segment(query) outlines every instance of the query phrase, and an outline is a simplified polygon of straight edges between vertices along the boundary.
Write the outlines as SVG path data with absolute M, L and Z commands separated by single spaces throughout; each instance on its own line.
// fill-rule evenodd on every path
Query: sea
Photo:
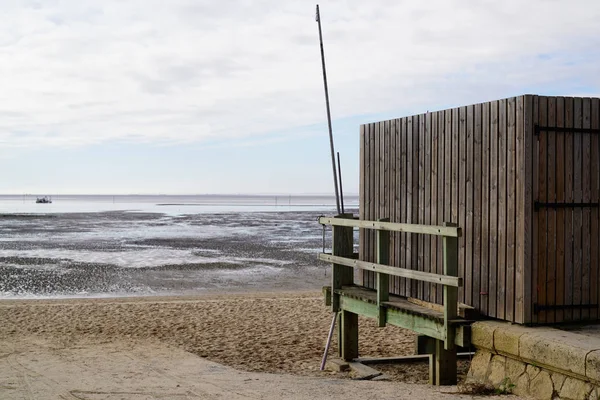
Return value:
M 318 216 L 336 214 L 335 197 L 325 195 L 54 195 L 50 204 L 36 204 L 36 195 L 0 195 L 0 299 L 39 298 L 148 296 L 153 295 L 183 295 L 230 291 L 310 290 L 318 289 L 330 279 L 329 267 L 317 259 L 317 254 L 331 246 L 330 231 L 318 223 Z M 358 196 L 344 196 L 345 212 L 358 213 Z

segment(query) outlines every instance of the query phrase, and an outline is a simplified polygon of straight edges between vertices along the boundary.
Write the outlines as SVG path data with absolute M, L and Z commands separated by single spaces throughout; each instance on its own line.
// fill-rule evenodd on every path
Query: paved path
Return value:
M 135 343 L 131 342 L 75 344 L 51 342 L 33 338 L 25 338 L 18 341 L 0 340 L 0 399 L 31 399 L 104 400 L 131 399 L 135 400 L 158 399 L 343 399 L 347 400 L 386 399 L 430 399 L 471 398 L 446 393 L 454 388 L 440 388 L 391 382 L 367 382 L 258 373 L 241 372 L 225 366 L 211 362 L 179 349 L 159 343 Z

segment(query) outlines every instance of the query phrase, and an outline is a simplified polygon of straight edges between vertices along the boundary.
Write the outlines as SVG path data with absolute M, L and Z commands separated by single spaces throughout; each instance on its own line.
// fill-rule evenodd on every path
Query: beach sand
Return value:
M 319 367 L 332 315 L 319 292 L 275 292 L 261 293 L 210 294 L 201 296 L 108 298 L 39 300 L 4 300 L 0 302 L 0 340 L 8 342 L 15 338 L 38 337 L 64 347 L 76 346 L 80 343 L 104 343 L 123 339 L 140 341 L 155 340 L 171 345 L 205 358 L 241 370 L 316 376 L 324 376 Z M 392 326 L 377 328 L 373 320 L 360 318 L 360 356 L 377 357 L 414 354 L 415 333 Z M 428 371 L 426 363 L 396 365 L 382 368 L 392 379 L 410 382 L 427 383 Z M 337 340 L 335 334 L 329 356 L 336 357 Z M 337 373 L 341 378 L 347 374 Z
M 410 363 L 378 368 L 383 370 L 393 382 L 350 381 L 348 374 L 318 370 L 332 315 L 319 292 L 272 292 L 268 293 L 223 293 L 198 296 L 105 298 L 34 300 L 1 300 L 0 306 L 0 399 L 75 399 L 94 400 L 133 399 L 233 399 L 252 398 L 269 400 L 286 399 L 427 399 L 472 398 L 457 395 L 455 387 L 434 387 L 418 384 L 427 382 L 428 366 L 424 363 Z M 377 328 L 372 320 L 360 319 L 360 356 L 389 356 L 414 354 L 414 333 L 395 327 Z M 336 337 L 329 355 L 335 357 Z M 463 362 L 461 366 L 463 374 L 469 363 Z

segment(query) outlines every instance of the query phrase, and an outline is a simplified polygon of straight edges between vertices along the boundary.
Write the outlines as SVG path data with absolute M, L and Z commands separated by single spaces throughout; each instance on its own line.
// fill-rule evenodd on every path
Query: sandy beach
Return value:
M 203 296 L 110 298 L 50 300 L 5 300 L 0 303 L 0 339 L 4 341 L 27 336 L 35 336 L 54 341 L 59 346 L 74 346 L 82 342 L 103 343 L 122 339 L 137 340 L 155 340 L 175 346 L 202 357 L 246 371 L 285 372 L 303 375 L 323 375 L 318 369 L 331 319 L 330 311 L 324 306 L 322 295 L 317 292 L 274 292 L 262 293 L 212 294 Z M 387 356 L 412 354 L 414 350 L 414 336 L 412 332 L 394 327 L 377 328 L 372 320 L 360 320 L 361 356 Z M 426 365 L 395 366 L 394 377 L 411 382 L 423 382 L 428 378 Z M 335 337 L 330 355 L 335 356 Z
M 379 367 L 392 382 L 351 381 L 349 373 L 318 371 L 331 316 L 320 292 L 291 292 L 233 293 L 216 293 L 199 296 L 58 299 L 46 300 L 1 300 L 0 308 L 0 399 L 108 399 L 233 398 L 288 399 L 332 398 L 360 399 L 369 398 L 453 398 L 457 396 L 456 387 L 433 387 L 426 385 L 428 369 L 426 363 L 413 363 Z M 377 357 L 414 354 L 414 333 L 395 327 L 377 328 L 372 320 L 360 319 L 360 356 Z M 469 363 L 461 361 L 460 370 L 465 373 Z M 336 337 L 329 355 L 335 357 Z

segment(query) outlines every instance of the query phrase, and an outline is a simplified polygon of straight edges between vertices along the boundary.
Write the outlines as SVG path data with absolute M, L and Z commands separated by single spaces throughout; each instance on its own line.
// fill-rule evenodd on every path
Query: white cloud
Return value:
M 243 139 L 243 143 L 252 142 L 254 137 L 286 129 L 323 122 L 325 116 L 314 2 L 233 0 L 220 2 L 191 0 L 99 1 L 51 0 L 2 2 L 0 6 L 4 24 L 0 25 L 0 144 L 4 146 L 78 146 L 116 140 L 168 143 Z M 582 86 L 598 91 L 600 80 L 597 70 L 600 44 L 600 3 L 595 0 L 555 1 L 382 1 L 330 1 L 321 4 L 333 116 L 337 118 L 395 110 L 401 110 L 487 100 L 503 95 L 519 94 L 533 86 L 582 91 Z M 576 89 L 569 89 L 568 82 L 575 82 Z

